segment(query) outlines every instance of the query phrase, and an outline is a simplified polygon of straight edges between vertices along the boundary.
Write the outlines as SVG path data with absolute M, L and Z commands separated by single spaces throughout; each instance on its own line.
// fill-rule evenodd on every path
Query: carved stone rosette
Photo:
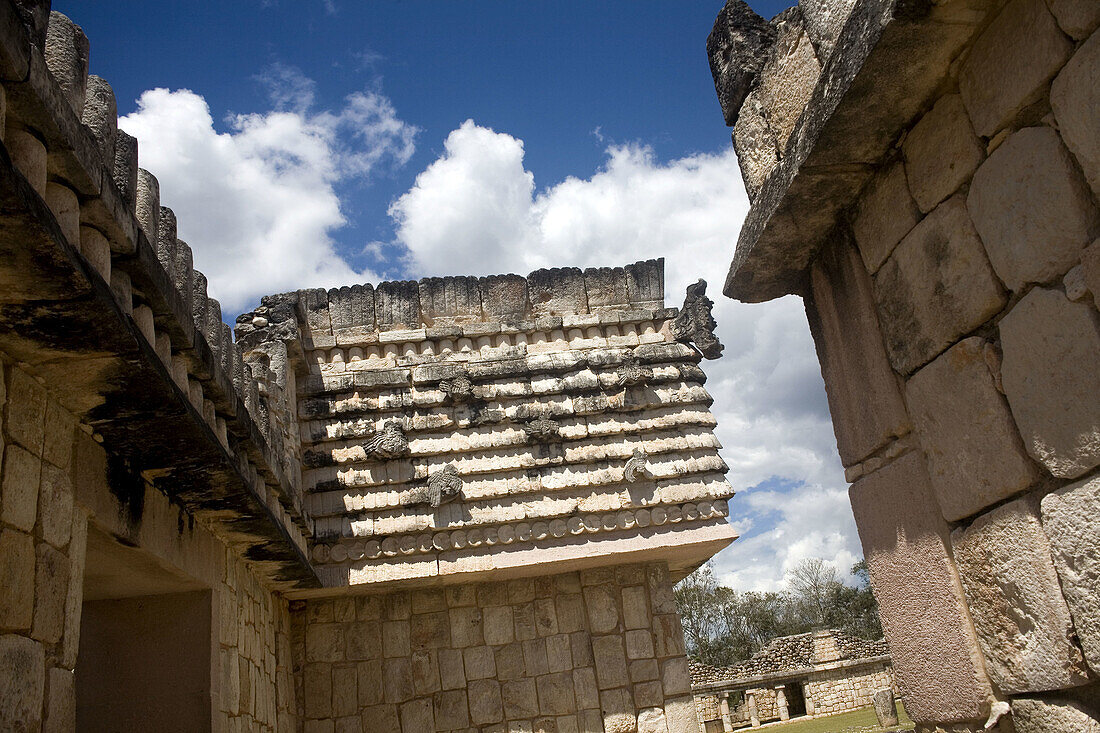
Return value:
M 440 390 L 446 394 L 453 403 L 464 403 L 470 400 L 473 394 L 473 383 L 465 369 L 463 369 L 451 377 L 440 381 L 439 386 Z
M 365 452 L 370 456 L 383 459 L 390 459 L 402 457 L 409 453 L 409 444 L 398 421 L 389 421 L 383 425 L 382 429 L 364 445 Z
M 407 497 L 402 502 L 403 506 L 410 507 L 426 504 L 430 504 L 433 508 L 437 508 L 456 499 L 461 498 L 462 479 L 453 465 L 448 465 L 431 474 L 427 479 L 424 486 L 411 491 Z
M 670 329 L 675 339 L 680 342 L 693 344 L 706 359 L 716 359 L 720 357 L 724 348 L 715 334 L 716 323 L 712 315 L 713 301 L 706 296 L 707 282 L 700 278 L 695 284 L 688 286 L 684 303 L 679 313 L 670 325 Z
M 633 483 L 641 479 L 649 478 L 651 475 L 646 466 L 648 458 L 646 451 L 642 448 L 635 448 L 632 456 L 627 462 L 624 468 L 624 480 L 629 483 Z

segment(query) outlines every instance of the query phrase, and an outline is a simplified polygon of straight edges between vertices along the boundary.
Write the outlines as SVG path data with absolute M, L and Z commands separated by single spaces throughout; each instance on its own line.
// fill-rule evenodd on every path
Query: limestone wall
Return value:
M 105 451 L 47 391 L 23 369 L 0 361 L 0 408 L 4 417 L 0 434 L 0 671 L 0 729 L 74 731 L 76 720 L 76 674 L 103 675 L 107 670 L 78 668 L 82 604 L 85 596 L 86 544 L 91 530 L 122 551 L 179 570 L 188 588 L 209 588 L 208 626 L 213 630 L 212 638 L 193 638 L 189 644 L 210 646 L 211 675 L 206 703 L 211 730 L 276 730 L 280 717 L 286 721 L 280 730 L 293 730 L 296 711 L 290 681 L 288 603 L 266 590 L 233 549 L 226 546 L 179 507 L 139 480 L 137 486 L 125 486 L 119 473 L 112 474 Z M 126 569 L 101 567 L 93 561 L 92 571 L 105 598 L 116 588 L 109 575 Z M 163 669 L 171 660 L 154 660 Z M 125 593 L 141 593 L 140 589 L 120 589 Z
M 812 715 L 830 715 L 871 705 L 874 691 L 883 688 L 895 688 L 893 671 L 889 663 L 876 663 L 871 665 L 813 672 L 805 682 L 805 694 L 812 702 L 807 707 L 812 709 Z
M 664 564 L 624 566 L 518 580 L 457 585 L 395 593 L 295 602 L 292 612 L 293 644 L 301 687 L 300 700 L 305 733 L 338 730 L 413 733 L 460 730 L 493 733 L 516 730 L 591 733 L 690 731 L 696 726 L 687 663 L 670 580 Z
M 1000 699 L 1011 702 L 1017 731 L 1096 729 L 1100 716 L 1090 701 L 1100 669 L 1098 618 L 1100 459 L 1100 313 L 1100 185 L 1097 82 L 1100 71 L 1100 6 L 1090 1 L 1011 0 L 985 3 L 942 3 L 925 15 L 885 18 L 881 41 L 859 24 L 860 3 L 845 29 L 851 43 L 832 66 L 834 98 L 822 86 L 805 110 L 799 156 L 762 183 L 774 206 L 795 216 L 800 203 L 788 194 L 817 175 L 805 161 L 827 157 L 838 167 L 875 151 L 874 176 L 851 199 L 835 188 L 810 206 L 817 216 L 831 207 L 843 214 L 802 227 L 785 266 L 813 251 L 803 288 L 855 515 L 906 709 L 918 722 L 978 725 Z M 761 258 L 783 258 L 783 222 L 754 205 L 755 243 L 743 238 L 727 289 L 758 300 L 770 287 L 795 285 L 776 270 L 750 284 Z M 893 95 L 920 106 L 911 119 L 879 112 Z M 908 78 L 889 62 L 905 46 Z M 831 226 L 827 238 L 807 236 Z

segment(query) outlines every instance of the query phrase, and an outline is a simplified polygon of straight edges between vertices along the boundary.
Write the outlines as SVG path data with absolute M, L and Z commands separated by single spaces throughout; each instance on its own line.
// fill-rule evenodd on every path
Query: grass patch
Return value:
M 879 726 L 873 707 L 868 707 L 846 713 L 814 719 L 798 720 L 778 725 L 768 725 L 766 730 L 781 733 L 882 733 L 886 731 L 910 731 L 915 726 L 905 713 L 903 705 L 898 701 L 899 726 L 884 729 Z M 753 729 L 745 728 L 738 731 L 747 731 Z

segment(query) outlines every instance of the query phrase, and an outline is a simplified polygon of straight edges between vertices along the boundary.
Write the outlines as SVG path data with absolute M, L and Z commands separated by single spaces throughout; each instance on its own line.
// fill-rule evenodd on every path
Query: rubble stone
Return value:
M 1100 315 L 1086 304 L 1071 302 L 1059 291 L 1035 287 L 1001 321 L 999 327 L 1003 353 L 1001 373 L 1004 391 L 1029 454 L 1056 477 L 1073 478 L 1081 476 L 1100 463 L 1100 372 L 1090 367 L 1100 359 Z
M 1078 162 L 1095 196 L 1100 197 L 1100 144 L 1097 140 L 1093 123 L 1100 112 L 1100 93 L 1097 81 L 1100 76 L 1100 37 L 1094 34 L 1076 52 L 1052 83 L 1050 99 L 1061 137 Z M 1096 3 L 1079 2 L 1075 4 L 1084 11 L 1086 7 L 1092 15 L 1092 23 L 1100 22 L 1100 8 Z M 1062 5 L 1067 6 L 1073 4 L 1074 0 L 1065 0 Z
M 1016 698 L 1011 703 L 1013 725 L 1016 733 L 1050 733 L 1054 731 L 1061 731 L 1079 733 L 1100 733 L 1100 719 L 1079 703 L 1067 700 L 1046 700 L 1034 698 Z

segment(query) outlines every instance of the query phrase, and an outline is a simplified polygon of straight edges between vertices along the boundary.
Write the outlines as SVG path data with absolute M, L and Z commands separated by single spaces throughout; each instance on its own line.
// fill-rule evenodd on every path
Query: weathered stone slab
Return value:
M 977 134 L 988 137 L 1010 123 L 1021 110 L 1040 99 L 1050 81 L 1070 56 L 1072 44 L 1058 26 L 1043 0 L 1011 0 L 976 40 L 960 70 L 959 83 L 961 94 Z
M 779 149 L 774 135 L 765 118 L 763 108 L 758 95 L 755 90 L 748 94 L 733 125 L 732 142 L 736 153 L 741 174 L 750 202 L 755 200 L 766 179 L 779 161 Z
M 917 433 L 926 455 L 932 484 L 945 519 L 955 521 L 971 515 L 998 501 L 1025 489 L 1039 479 L 1039 473 L 1027 455 L 1007 403 L 998 390 L 985 358 L 986 342 L 973 336 L 958 343 L 913 376 L 906 385 L 906 399 Z
M 1051 733 L 1055 732 L 1092 733 L 1100 733 L 1100 719 L 1078 702 L 1066 700 L 1045 700 L 1033 698 L 1016 698 L 1011 703 L 1013 725 L 1016 733 Z
M 999 327 L 1002 345 L 1002 384 L 1026 447 L 1031 456 L 1055 476 L 1075 479 L 1100 464 L 1100 372 L 1093 366 L 1100 362 L 1100 315 L 1087 304 L 1071 302 L 1059 291 L 1035 287 L 1001 320 Z
M 1055 131 L 1047 127 L 1031 127 L 1016 132 L 1001 144 L 975 174 L 967 200 L 967 206 L 996 273 L 1011 290 L 1018 291 L 1029 283 L 1043 283 L 1058 278 L 1077 262 L 1081 249 L 1100 232 L 1100 216 L 1089 190 Z
M 809 37 L 805 32 L 801 11 L 796 7 L 785 10 L 772 20 L 776 30 L 776 38 L 769 57 L 761 71 L 757 91 L 765 119 L 773 133 L 781 158 L 785 153 L 788 141 L 813 92 L 821 73 L 821 67 Z
M 1100 522 L 1095 511 L 1100 505 L 1100 477 L 1094 476 L 1054 491 L 1043 498 L 1041 506 L 1042 525 L 1050 541 L 1055 568 L 1061 581 L 1061 587 L 1071 614 L 1079 641 L 1087 661 L 1094 673 L 1100 671 Z
M 527 278 L 528 295 L 532 309 L 532 314 L 536 316 L 573 314 L 587 312 L 588 304 L 583 273 L 579 268 L 552 268 L 533 271 Z
M 963 199 L 960 195 L 948 199 L 927 216 L 905 237 L 874 277 L 874 291 L 880 314 L 887 353 L 895 370 L 907 375 L 926 363 L 961 336 L 979 326 L 1000 311 L 1006 301 L 1006 295 L 995 276 L 968 215 Z
M 528 286 L 526 278 L 518 275 L 496 275 L 479 278 L 479 285 L 483 310 L 486 320 L 508 322 L 521 322 L 527 314 Z
M 948 546 L 948 527 L 938 511 L 920 452 L 910 452 L 855 483 L 849 490 L 855 517 L 899 685 L 905 692 L 908 715 L 917 721 L 960 722 L 982 717 L 991 689 L 980 660 L 980 653 Z
M 44 650 L 42 645 L 31 639 L 15 635 L 0 636 L 0 728 L 12 731 L 37 730 L 40 725 L 45 683 L 45 669 Z
M 1055 689 L 1085 684 L 1089 679 L 1081 650 L 1074 641 L 1074 629 L 1051 558 L 1050 546 L 1042 529 L 1037 511 L 1029 497 L 1008 503 L 980 517 L 968 528 L 952 532 L 952 546 L 990 678 L 1003 693 L 1012 694 Z
M 852 10 L 856 0 L 799 0 L 798 5 L 801 10 L 806 32 L 812 43 L 818 59 L 824 64 L 832 54 L 842 29 Z
M 1086 39 L 1100 24 L 1100 5 L 1090 0 L 1049 0 L 1048 5 L 1062 30 L 1076 40 Z
M 873 298 L 871 281 L 855 248 L 849 242 L 837 241 L 828 251 L 823 251 L 810 272 L 811 294 L 806 300 L 806 311 L 822 370 L 840 456 L 845 466 L 858 463 L 893 438 L 907 433 L 911 428 L 898 381 L 887 360 Z
M 15 630 L 30 630 L 35 597 L 34 587 L 35 571 L 35 554 L 33 538 L 28 534 L 12 529 L 0 530 L 0 586 L 5 590 L 0 596 L 0 628 Z
M 1094 34 L 1076 52 L 1052 84 L 1050 100 L 1062 139 L 1078 161 L 1095 195 L 1100 198 L 1100 143 L 1095 128 L 1095 121 L 1100 115 L 1100 37 Z M 1100 21 L 1100 3 L 1081 1 L 1077 5 L 1083 9 L 1087 6 L 1092 14 L 1094 23 Z
M 483 321 L 481 298 L 477 277 L 432 277 L 419 280 L 419 291 L 420 305 L 424 322 L 429 326 L 438 324 Z
M 940 98 L 932 108 L 907 134 L 903 147 L 906 174 L 912 195 L 923 212 L 930 211 L 967 181 L 985 158 L 985 149 L 973 130 L 960 96 L 955 93 Z
M 403 329 L 401 328 L 414 329 L 421 325 L 421 316 L 419 300 L 419 284 L 415 281 L 392 281 L 381 283 L 375 292 L 376 301 L 376 320 L 379 330 Z
M 856 207 L 852 224 L 853 235 L 867 269 L 872 275 L 876 272 L 901 240 L 921 219 L 920 210 L 910 193 L 904 165 L 900 160 L 882 170 L 865 188 Z

